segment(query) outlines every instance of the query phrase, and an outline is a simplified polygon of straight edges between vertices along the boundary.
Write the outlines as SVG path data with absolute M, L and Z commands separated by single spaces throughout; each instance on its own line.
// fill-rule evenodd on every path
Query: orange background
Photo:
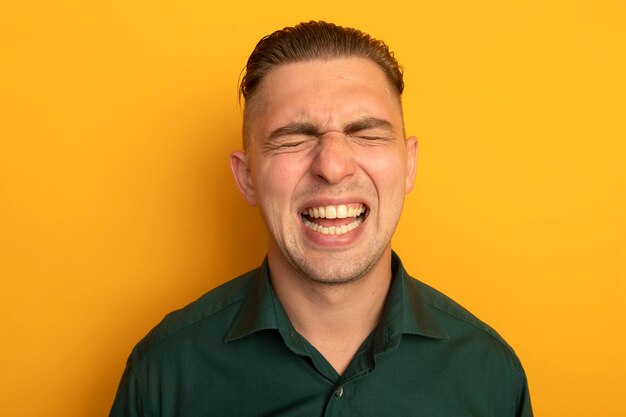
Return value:
M 624 377 L 626 373 L 626 197 L 626 7 L 622 1 L 408 1 L 404 2 L 356 1 L 239 1 L 217 6 L 208 1 L 2 1 L 0 8 L 0 330 L 0 416 L 106 416 L 130 349 L 165 313 L 186 304 L 209 289 L 258 264 L 264 255 L 264 230 L 255 209 L 247 207 L 237 193 L 228 168 L 228 152 L 239 147 L 241 117 L 236 94 L 239 73 L 257 40 L 275 29 L 309 19 L 323 19 L 363 29 L 389 43 L 406 69 L 406 129 L 420 138 L 418 184 L 409 198 L 394 244 L 412 274 L 450 295 L 500 331 L 516 349 L 527 370 L 536 416 L 626 417 Z

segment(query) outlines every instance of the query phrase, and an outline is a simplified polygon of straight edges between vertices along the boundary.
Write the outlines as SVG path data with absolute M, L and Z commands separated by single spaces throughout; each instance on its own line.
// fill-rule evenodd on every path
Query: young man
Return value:
M 416 160 L 416 138 L 405 136 L 401 100 L 403 87 L 402 72 L 386 45 L 359 31 L 321 22 L 311 22 L 280 30 L 261 40 L 249 58 L 241 88 L 244 99 L 244 152 L 233 152 L 230 163 L 237 185 L 248 203 L 258 206 L 269 232 L 268 255 L 262 266 L 210 292 L 182 310 L 170 314 L 133 349 L 110 416 L 196 417 L 201 416 L 532 416 L 525 374 L 514 352 L 497 333 L 447 297 L 410 277 L 390 247 L 406 194 L 413 188 Z

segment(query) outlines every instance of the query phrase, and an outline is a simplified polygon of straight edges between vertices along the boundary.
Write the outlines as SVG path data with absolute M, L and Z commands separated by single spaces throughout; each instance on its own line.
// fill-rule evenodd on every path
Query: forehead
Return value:
M 280 65 L 267 74 L 259 86 L 254 104 L 255 110 L 254 123 L 257 133 L 268 132 L 282 124 L 297 121 L 306 121 L 318 125 L 320 129 L 340 129 L 342 125 L 363 117 L 374 117 L 389 121 L 391 125 L 402 126 L 402 114 L 399 96 L 377 64 L 368 59 L 351 57 L 326 60 L 316 60 Z

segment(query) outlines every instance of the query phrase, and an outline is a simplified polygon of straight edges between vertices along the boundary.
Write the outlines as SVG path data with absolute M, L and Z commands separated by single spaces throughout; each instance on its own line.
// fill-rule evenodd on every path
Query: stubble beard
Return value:
M 391 235 L 387 238 L 376 238 L 368 244 L 367 252 L 354 255 L 349 255 L 342 251 L 329 250 L 322 260 L 308 258 L 306 252 L 293 239 L 280 249 L 284 257 L 299 274 L 306 279 L 317 284 L 333 286 L 352 284 L 358 281 L 368 274 L 380 260 L 390 243 Z
M 374 268 L 390 245 L 392 236 L 398 225 L 401 211 L 400 207 L 392 228 L 383 234 L 380 229 L 368 243 L 362 252 L 337 250 L 330 248 L 321 254 L 319 250 L 315 250 L 316 256 L 310 256 L 311 252 L 299 242 L 297 236 L 298 232 L 294 229 L 284 234 L 285 240 L 280 244 L 276 244 L 281 241 L 274 236 L 274 242 L 283 256 L 295 271 L 308 281 L 318 284 L 332 286 L 352 284 L 357 282 L 364 277 Z M 365 187 L 353 186 L 349 188 L 335 189 L 333 194 L 339 195 L 349 192 L 364 194 Z M 295 200 L 318 194 L 321 187 L 309 187 L 306 192 L 295 196 Z

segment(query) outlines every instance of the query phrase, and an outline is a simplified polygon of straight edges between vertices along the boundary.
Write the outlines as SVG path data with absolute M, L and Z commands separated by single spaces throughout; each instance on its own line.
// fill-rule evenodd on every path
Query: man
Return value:
M 110 416 L 198 417 L 203 416 L 532 416 L 524 371 L 511 348 L 491 329 L 450 299 L 408 276 L 389 244 L 402 210 L 405 194 L 412 190 L 416 165 L 416 138 L 405 138 L 401 101 L 403 87 L 402 72 L 386 45 L 359 31 L 321 22 L 311 22 L 280 30 L 261 40 L 249 59 L 240 89 L 244 99 L 244 151 L 231 154 L 231 167 L 237 184 L 247 203 L 258 206 L 269 233 L 268 254 L 262 266 L 210 292 L 185 308 L 169 315 L 133 349 Z

